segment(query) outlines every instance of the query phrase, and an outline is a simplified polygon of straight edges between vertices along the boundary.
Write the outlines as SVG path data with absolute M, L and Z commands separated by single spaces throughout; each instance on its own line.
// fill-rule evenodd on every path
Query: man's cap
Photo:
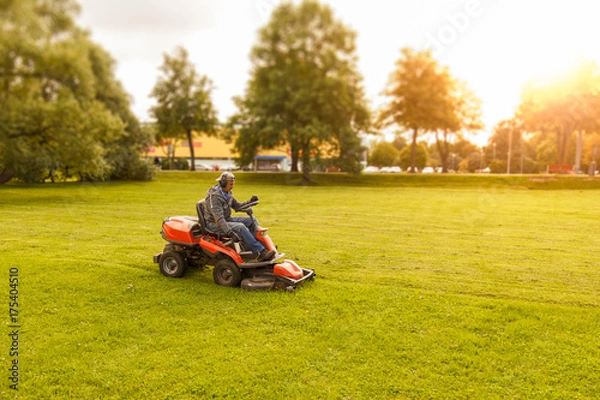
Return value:
M 232 180 L 235 180 L 235 177 L 233 173 L 229 172 L 223 172 L 220 177 L 215 180 L 219 182 L 224 182 Z

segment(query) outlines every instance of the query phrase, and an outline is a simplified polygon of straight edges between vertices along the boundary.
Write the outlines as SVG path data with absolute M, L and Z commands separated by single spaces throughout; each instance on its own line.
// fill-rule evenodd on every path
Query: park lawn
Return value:
M 210 268 L 190 271 L 183 279 L 162 277 L 151 258 L 165 245 L 159 234 L 162 218 L 171 215 L 193 215 L 195 202 L 202 197 L 218 173 L 161 173 L 156 181 L 145 183 L 84 183 L 0 186 L 1 220 L 0 249 L 6 328 L 0 334 L 1 369 L 0 398 L 39 399 L 185 399 L 204 398 L 307 399 L 470 398 L 597 399 L 600 379 L 600 263 L 598 259 L 600 210 L 597 190 L 544 190 L 525 190 L 526 182 L 490 178 L 364 177 L 358 182 L 343 175 L 338 185 L 332 176 L 316 176 L 317 186 L 297 186 L 295 176 L 238 173 L 235 194 L 241 201 L 256 193 L 262 201 L 254 213 L 286 256 L 317 272 L 317 278 L 294 293 L 278 292 L 256 293 L 214 285 Z M 9 277 L 11 268 L 19 273 L 19 392 L 10 389 L 10 366 Z

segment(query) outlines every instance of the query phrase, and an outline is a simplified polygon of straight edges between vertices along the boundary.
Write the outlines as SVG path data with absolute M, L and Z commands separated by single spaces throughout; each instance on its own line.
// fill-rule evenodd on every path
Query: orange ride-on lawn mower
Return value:
M 182 277 L 188 267 L 203 267 L 209 265 L 214 265 L 213 276 L 215 283 L 224 286 L 236 287 L 241 285 L 244 290 L 259 290 L 282 289 L 292 291 L 305 281 L 314 279 L 315 271 L 299 267 L 294 261 L 283 259 L 284 254 L 278 254 L 275 246 L 267 233 L 267 229 L 258 227 L 256 238 L 264 245 L 267 250 L 276 250 L 276 256 L 271 260 L 258 262 L 252 252 L 245 251 L 243 243 L 219 233 L 207 230 L 203 210 L 204 199 L 196 204 L 197 216 L 175 216 L 166 218 L 163 222 L 161 234 L 167 242 L 162 252 L 154 256 L 154 262 L 159 264 L 160 271 L 167 277 Z M 258 201 L 245 205 L 242 211 L 252 215 L 252 208 Z

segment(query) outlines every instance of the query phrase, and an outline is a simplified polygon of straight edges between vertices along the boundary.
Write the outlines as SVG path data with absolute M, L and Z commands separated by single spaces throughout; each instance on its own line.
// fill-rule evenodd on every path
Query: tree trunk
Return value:
M 312 183 L 310 176 L 310 148 L 309 143 L 303 143 L 302 146 L 302 184 L 305 185 Z
M 448 136 L 447 131 L 444 130 L 443 141 L 439 140 L 438 133 L 436 130 L 435 134 L 436 142 L 442 165 L 442 172 L 447 174 L 448 170 L 448 163 L 449 149 Z
M 193 143 L 192 130 L 188 129 L 186 133 L 187 133 L 187 137 L 189 145 L 191 161 L 191 165 L 190 170 L 192 171 L 196 171 L 195 164 L 195 156 Z
M 579 173 L 581 169 L 582 146 L 583 142 L 583 132 L 581 129 L 578 131 L 577 140 L 576 150 L 575 169 L 575 173 Z
M 299 172 L 298 166 L 299 158 L 299 154 L 298 150 L 296 146 L 292 145 L 291 148 L 291 159 L 292 157 L 291 164 L 291 172 Z
M 514 127 L 512 122 L 510 125 L 508 136 L 508 141 L 507 162 L 507 169 L 506 174 L 510 174 L 511 173 L 511 169 L 512 149 L 513 127 Z
M 557 135 L 557 163 L 562 165 L 563 163 L 564 165 L 564 156 L 563 145 L 564 141 L 563 138 L 564 134 L 564 130 L 562 127 L 558 127 L 556 135 Z
M 167 145 L 167 155 L 169 162 L 169 168 L 172 172 L 174 170 L 174 166 L 175 162 L 174 163 L 175 146 L 174 144 L 171 144 Z
M 564 165 L 568 164 L 568 160 L 570 147 L 572 129 L 571 124 L 566 124 L 566 126 L 560 126 L 557 130 L 557 144 L 558 162 L 560 165 Z
M 418 130 L 417 128 L 413 128 L 413 135 L 411 147 L 411 162 L 410 173 L 415 173 L 416 152 L 417 139 L 418 135 Z
M 14 171 L 9 167 L 4 167 L 0 173 L 0 184 L 4 184 L 11 180 L 14 175 Z

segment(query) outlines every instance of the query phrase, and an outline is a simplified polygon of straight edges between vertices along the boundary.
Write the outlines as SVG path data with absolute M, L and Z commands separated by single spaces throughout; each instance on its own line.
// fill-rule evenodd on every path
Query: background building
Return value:
M 221 139 L 216 137 L 211 137 L 195 134 L 193 141 L 196 170 L 229 170 L 243 168 L 258 171 L 290 171 L 291 160 L 286 149 L 276 150 L 270 150 L 262 151 L 256 156 L 252 165 L 242 166 L 236 165 L 235 159 L 238 155 L 233 148 L 233 144 L 228 143 Z M 158 157 L 162 160 L 168 158 L 168 154 L 173 154 L 175 158 L 180 158 L 187 159 L 188 163 L 191 161 L 190 151 L 188 142 L 184 140 L 173 140 L 163 142 L 147 148 L 143 155 L 144 157 L 152 159 Z

